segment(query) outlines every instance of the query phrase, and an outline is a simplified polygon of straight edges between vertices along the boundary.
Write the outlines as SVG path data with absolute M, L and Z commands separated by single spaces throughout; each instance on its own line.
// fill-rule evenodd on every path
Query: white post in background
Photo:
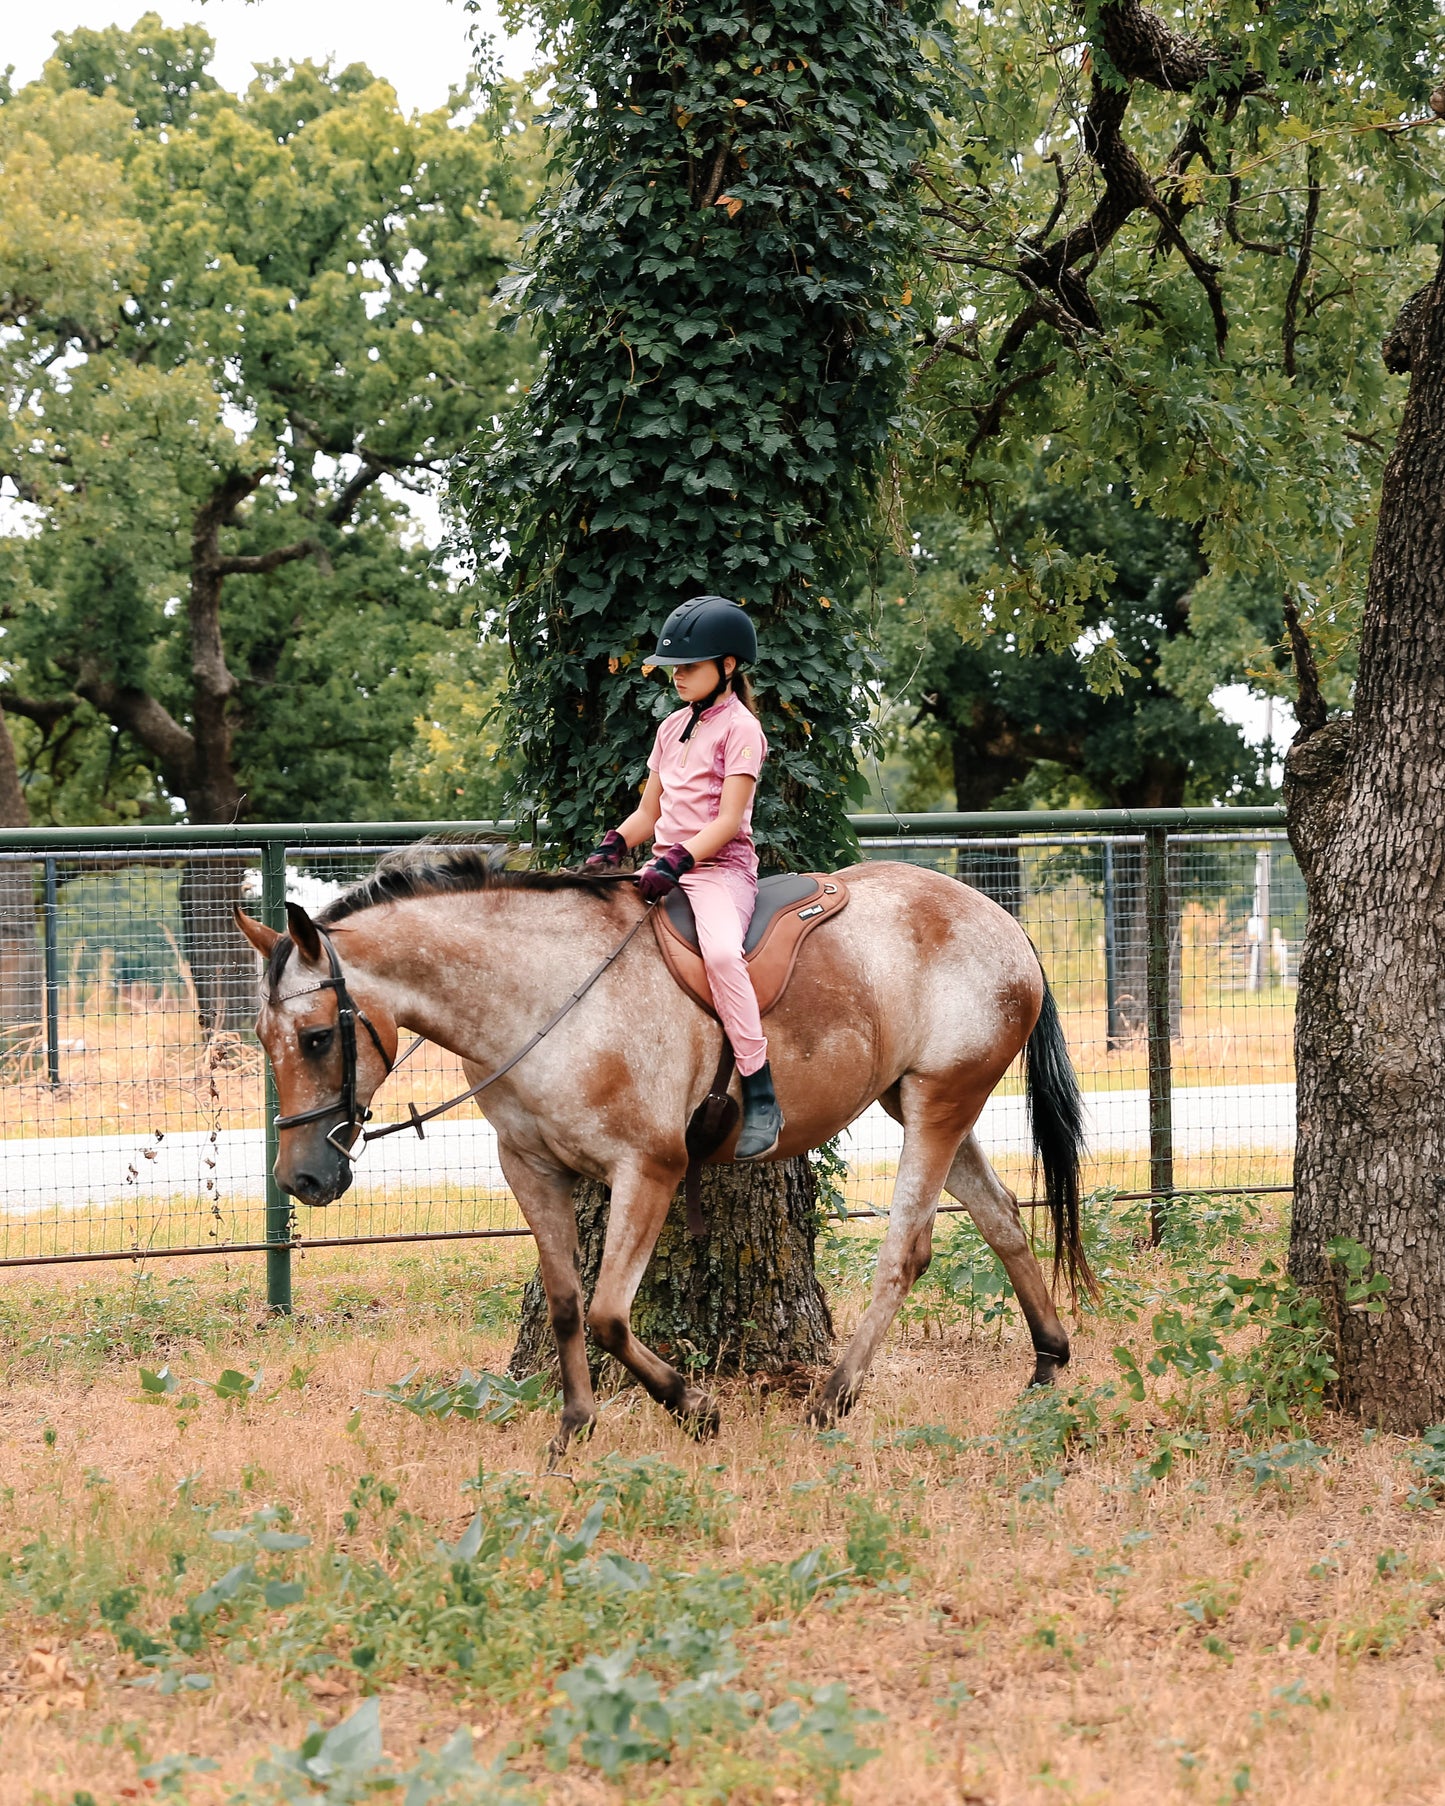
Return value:
M 1249 959 L 1246 989 L 1252 992 L 1260 990 L 1264 982 L 1270 945 L 1271 875 L 1271 848 L 1264 847 L 1257 850 L 1255 867 L 1253 909 L 1247 925 L 1247 936 L 1249 943 Z

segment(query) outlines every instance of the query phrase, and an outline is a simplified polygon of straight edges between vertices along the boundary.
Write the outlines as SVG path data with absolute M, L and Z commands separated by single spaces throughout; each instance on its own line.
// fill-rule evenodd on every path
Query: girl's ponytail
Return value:
M 729 682 L 733 693 L 737 695 L 747 709 L 756 717 L 759 712 L 751 680 L 744 670 L 736 668 Z

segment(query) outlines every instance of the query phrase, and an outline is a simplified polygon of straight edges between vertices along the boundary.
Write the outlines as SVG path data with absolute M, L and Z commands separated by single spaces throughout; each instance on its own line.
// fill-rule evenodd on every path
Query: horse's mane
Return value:
M 327 906 L 315 919 L 326 928 L 362 911 L 391 902 L 450 893 L 497 891 L 557 892 L 567 890 L 602 896 L 617 892 L 616 878 L 578 871 L 549 871 L 511 868 L 506 865 L 507 848 L 482 845 L 450 846 L 433 841 L 420 843 L 383 857 L 370 875 Z

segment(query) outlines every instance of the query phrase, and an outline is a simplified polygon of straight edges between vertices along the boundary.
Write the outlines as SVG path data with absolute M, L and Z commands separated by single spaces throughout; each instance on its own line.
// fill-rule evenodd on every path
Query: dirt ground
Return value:
M 722 1435 L 698 1446 L 635 1392 L 618 1396 L 561 1475 L 541 1471 L 551 1412 L 524 1409 L 508 1424 L 423 1415 L 369 1395 L 402 1378 L 504 1368 L 522 1250 L 387 1256 L 360 1250 L 308 1260 L 298 1277 L 298 1318 L 265 1324 L 253 1263 L 46 1276 L 12 1270 L 0 1286 L 0 1334 L 8 1369 L 0 1416 L 0 1806 L 100 1806 L 149 1797 L 209 1801 L 373 1798 L 361 1781 L 256 1779 L 257 1764 L 379 1698 L 386 1753 L 402 1768 L 463 1725 L 530 1793 L 499 1779 L 442 1797 L 570 1802 L 831 1800 L 1015 1806 L 1064 1800 L 1126 1806 L 1267 1799 L 1279 1806 L 1445 1803 L 1445 1515 L 1420 1488 L 1409 1443 L 1324 1415 L 1303 1426 L 1313 1453 L 1240 1465 L 1254 1445 L 1220 1421 L 1155 1479 L 1147 1471 L 1178 1411 L 1110 1395 L 1100 1433 L 1073 1437 L 1051 1462 L 1018 1442 L 1016 1400 L 1030 1363 L 1015 1326 L 983 1326 L 945 1308 L 895 1333 L 853 1418 L 822 1437 L 805 1429 L 796 1385 L 725 1384 Z M 585 1625 L 621 1624 L 617 1642 L 662 1634 L 680 1598 L 732 1616 L 734 1715 L 607 1774 L 581 1741 L 552 1771 L 539 1738 L 566 1698 L 557 1680 L 604 1648 Z M 419 1630 L 430 1582 L 396 1602 L 439 1538 L 455 1546 L 500 1487 L 573 1535 L 591 1498 L 611 1499 L 585 1556 L 496 1553 L 475 1668 L 436 1657 L 445 1629 Z M 260 1571 L 298 1575 L 304 1606 L 281 1590 L 213 1608 L 189 1646 L 174 1614 L 250 1550 Z M 1121 1379 L 1113 1351 L 1148 1315 L 1079 1320 L 1070 1386 L 1092 1397 Z M 358 1666 L 359 1601 L 386 1588 L 391 1616 Z M 304 1551 L 255 1554 L 258 1522 L 311 1539 Z M 794 1566 L 821 1547 L 838 1578 L 818 1587 Z M 228 1400 L 222 1373 L 261 1368 L 254 1393 Z M 609 1594 L 587 1620 L 575 1604 L 581 1576 Z M 857 1272 L 844 1273 L 842 1325 L 862 1295 Z M 666 1692 L 684 1668 L 653 1664 Z M 349 1561 L 366 1583 L 336 1580 Z

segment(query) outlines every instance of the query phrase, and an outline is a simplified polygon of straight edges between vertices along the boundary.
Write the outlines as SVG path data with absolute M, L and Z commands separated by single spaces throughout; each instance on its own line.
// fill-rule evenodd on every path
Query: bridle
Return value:
M 331 988 L 337 995 L 343 1066 L 341 1096 L 336 1102 L 272 1119 L 278 1131 L 317 1121 L 340 1109 L 344 1117 L 324 1138 L 343 1158 L 350 1159 L 359 1133 L 362 1144 L 412 1128 L 424 1140 L 423 1124 L 475 1097 L 504 1076 L 553 1030 L 620 956 L 646 922 L 654 905 L 648 905 L 621 940 L 547 1021 L 514 1054 L 487 1077 L 461 1093 L 423 1112 L 409 1102 L 409 1117 L 371 1130 L 365 1127 L 373 1112 L 357 1109 L 356 1021 L 360 1021 L 369 1033 L 389 1076 L 399 1062 L 388 1055 L 373 1025 L 351 996 L 331 937 L 317 924 L 316 929 L 329 958 L 329 976 L 306 988 L 289 994 L 282 1002 Z M 348 1136 L 345 1146 L 337 1137 Z
M 371 1120 L 372 1111 L 357 1109 L 357 1083 L 358 1073 L 356 1023 L 364 1025 L 389 1076 L 395 1064 L 388 1054 L 374 1025 L 351 997 L 336 949 L 329 935 L 318 926 L 317 932 L 329 960 L 329 976 L 303 989 L 288 994 L 284 1001 L 330 989 L 336 992 L 342 1059 L 342 1086 L 338 1101 L 273 1119 L 276 1130 L 287 1129 L 318 1121 L 340 1109 L 344 1118 L 327 1133 L 325 1139 L 342 1156 L 348 1159 L 358 1132 L 365 1134 L 364 1125 Z M 347 1136 L 344 1145 L 337 1137 Z

